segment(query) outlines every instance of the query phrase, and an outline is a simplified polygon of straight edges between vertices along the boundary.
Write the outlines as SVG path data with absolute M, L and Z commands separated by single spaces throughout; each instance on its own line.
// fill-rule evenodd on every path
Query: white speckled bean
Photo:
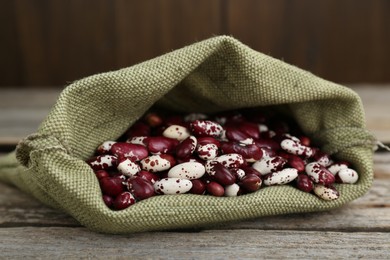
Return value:
M 342 163 L 336 163 L 332 165 L 327 168 L 329 172 L 330 171 L 333 175 L 335 175 L 342 169 L 346 169 L 349 167 L 346 164 Z
M 227 185 L 225 188 L 225 196 L 230 197 L 238 196 L 238 195 L 240 191 L 240 187 L 237 183 L 233 183 L 235 184 Z
M 147 138 L 147 136 L 135 136 L 137 137 L 133 137 L 127 140 L 126 142 L 128 143 L 137 144 L 141 145 L 146 146 L 146 142 L 145 142 Z
M 285 159 L 279 156 L 271 157 L 268 156 L 268 154 L 264 154 L 262 158 L 254 163 L 253 163 L 252 167 L 263 175 L 266 175 L 276 170 L 280 169 L 285 165 L 286 161 Z
M 163 158 L 159 155 L 154 155 L 147 157 L 140 161 L 141 165 L 141 168 L 144 170 L 154 172 L 158 172 L 162 171 L 167 170 L 170 168 L 171 168 L 171 164 L 169 160 Z
M 103 142 L 97 149 L 97 152 L 100 154 L 105 154 L 109 152 L 110 152 L 110 150 L 112 146 L 112 145 L 116 143 L 115 141 L 107 141 Z
M 339 193 L 334 187 L 330 186 L 329 187 L 319 184 L 315 184 L 313 190 L 316 195 L 322 199 L 327 200 L 334 200 L 338 198 L 339 197 Z
M 311 157 L 313 154 L 313 149 L 309 147 L 302 145 L 298 142 L 291 139 L 284 139 L 281 143 L 281 148 L 289 153 L 296 155 L 302 155 L 306 157 Z
M 337 173 L 339 180 L 343 183 L 353 184 L 357 182 L 358 178 L 358 173 L 354 170 L 349 168 L 345 168 L 343 169 L 342 169 Z
M 211 160 L 216 158 L 218 154 L 218 148 L 215 144 L 211 143 L 203 145 L 201 145 L 199 144 L 197 148 L 197 153 L 199 157 L 200 158 L 204 160 Z
M 205 174 L 205 168 L 201 163 L 197 162 L 186 162 L 177 165 L 171 168 L 168 173 L 168 177 L 171 178 L 189 179 L 189 180 L 202 178 L 201 177 Z
M 131 160 L 127 158 L 121 161 L 120 161 L 116 169 L 124 175 L 130 177 L 136 175 L 139 171 L 140 173 L 141 169 L 140 166 L 136 163 L 131 161 Z
M 231 154 L 226 154 L 216 157 L 214 160 L 220 163 L 226 167 L 229 168 L 238 168 L 244 164 L 244 159 L 242 155 L 235 153 L 229 153 Z
M 281 185 L 286 184 L 292 181 L 298 177 L 298 173 L 297 169 L 293 168 L 286 168 L 282 170 L 275 172 L 269 174 L 264 178 L 263 183 L 268 186 L 273 185 Z
M 188 129 L 182 126 L 178 125 L 172 125 L 165 129 L 162 135 L 165 137 L 175 139 L 179 141 L 182 141 L 190 136 L 190 133 Z
M 316 162 L 308 163 L 305 167 L 305 171 L 310 178 L 314 183 L 328 185 L 332 184 L 335 182 L 335 178 L 333 174 L 328 171 L 325 167 Z
M 159 194 L 169 195 L 178 194 L 182 194 L 188 192 L 192 187 L 192 183 L 190 180 L 177 178 L 164 178 L 160 180 L 155 182 L 154 185 L 155 192 Z

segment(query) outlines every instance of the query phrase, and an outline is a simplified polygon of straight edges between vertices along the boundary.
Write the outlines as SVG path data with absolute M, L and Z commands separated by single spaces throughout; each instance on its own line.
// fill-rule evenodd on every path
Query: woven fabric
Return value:
M 345 87 L 319 78 L 310 73 L 253 50 L 231 37 L 219 36 L 200 42 L 133 66 L 116 71 L 91 76 L 75 82 L 64 89 L 55 105 L 36 133 L 21 141 L 16 151 L 0 159 L 0 180 L 10 183 L 31 194 L 46 204 L 64 211 L 71 215 L 83 225 L 95 231 L 111 233 L 128 233 L 144 231 L 199 227 L 232 221 L 269 215 L 327 210 L 340 206 L 363 195 L 370 188 L 373 177 L 372 152 L 372 136 L 365 129 L 364 113 L 361 101 L 357 94 Z M 342 195 L 336 201 L 325 201 L 290 186 L 276 186 L 264 188 L 254 193 L 237 197 L 219 197 L 186 194 L 157 196 L 141 201 L 122 211 L 113 211 L 105 206 L 98 182 L 92 170 L 84 161 L 92 155 L 96 147 L 104 141 L 116 139 L 153 105 L 182 112 L 212 112 L 243 108 L 276 105 L 286 108 L 297 121 L 307 135 L 312 137 L 322 145 L 324 149 L 341 159 L 351 161 L 360 175 L 358 183 L 354 185 L 335 185 Z

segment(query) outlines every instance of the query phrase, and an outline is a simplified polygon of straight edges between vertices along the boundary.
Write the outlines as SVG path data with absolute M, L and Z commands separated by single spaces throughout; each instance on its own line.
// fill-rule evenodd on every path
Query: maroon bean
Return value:
M 306 192 L 310 192 L 312 191 L 314 186 L 313 187 L 313 182 L 311 180 L 307 175 L 303 174 L 298 174 L 298 176 L 296 180 L 296 185 L 298 189 L 303 191 Z
M 157 174 L 147 171 L 141 171 L 137 173 L 137 177 L 138 175 L 139 177 L 144 179 L 152 183 L 152 184 L 156 181 L 160 179 L 160 178 Z
M 261 178 L 257 175 L 253 174 L 248 174 L 240 180 L 239 185 L 242 189 L 248 192 L 253 192 L 259 190 L 261 186 L 262 182 Z
M 190 181 L 192 182 L 192 187 L 189 192 L 189 193 L 202 195 L 203 194 L 205 193 L 206 189 L 206 184 L 203 180 L 199 179 L 194 179 Z
M 130 138 L 136 136 L 150 136 L 151 132 L 151 130 L 150 126 L 145 123 L 138 121 L 135 123 L 129 128 L 125 134 L 127 138 Z
M 151 127 L 155 127 L 159 126 L 163 124 L 163 120 L 158 114 L 154 113 L 149 113 L 144 117 L 147 124 Z
M 252 167 L 248 166 L 240 168 L 245 172 L 245 175 L 248 175 L 253 174 L 259 176 L 260 178 L 262 177 L 261 173 Z
M 180 159 L 188 158 L 189 157 L 193 154 L 195 150 L 197 145 L 197 141 L 196 137 L 192 136 L 189 137 L 181 142 L 181 143 L 177 145 L 176 150 L 176 157 Z
M 280 144 L 274 140 L 269 138 L 265 138 L 263 139 L 259 139 L 255 140 L 255 144 L 260 148 L 267 148 L 271 150 L 276 151 L 280 150 Z
M 260 130 L 258 124 L 249 122 L 241 122 L 239 125 L 239 130 L 248 136 L 254 139 L 259 139 L 260 137 Z
M 155 136 L 153 137 L 148 137 L 146 141 L 147 145 L 147 149 L 150 153 L 155 154 L 168 153 L 172 153 L 175 151 L 176 147 L 179 143 L 177 140 L 169 138 L 162 136 Z
M 237 142 L 246 140 L 250 138 L 250 136 L 243 132 L 237 127 L 229 126 L 225 126 L 226 134 L 226 138 L 230 141 L 235 141 Z
M 304 172 L 305 170 L 305 162 L 298 156 L 290 154 L 288 160 L 288 164 L 292 167 L 298 170 L 298 172 Z
M 229 170 L 229 169 L 220 163 L 216 161 L 209 161 L 207 164 L 206 169 L 207 173 L 216 181 L 220 184 L 225 186 L 228 185 L 235 183 L 236 179 L 236 177 Z
M 99 182 L 101 188 L 104 195 L 115 197 L 117 196 L 125 190 L 123 185 L 122 183 L 123 181 L 124 180 L 118 177 L 108 177 L 106 178 L 100 179 Z
M 155 193 L 154 188 L 152 183 L 145 179 L 137 176 L 136 176 L 129 178 L 127 181 L 127 186 L 128 190 L 132 193 L 137 200 L 141 200 L 146 199 L 154 195 L 155 195 Z
M 299 137 L 301 144 L 305 146 L 309 146 L 307 147 L 311 146 L 311 141 L 309 137 L 305 136 L 300 136 L 302 137 Z
M 111 208 L 113 205 L 114 200 L 111 196 L 105 195 L 102 196 L 104 202 L 107 207 Z
M 95 172 L 96 177 L 99 179 L 105 178 L 110 176 L 108 172 L 104 170 L 99 170 Z
M 207 192 L 212 195 L 215 196 L 219 197 L 223 196 L 225 192 L 224 187 L 220 184 L 214 181 L 210 181 L 206 186 Z

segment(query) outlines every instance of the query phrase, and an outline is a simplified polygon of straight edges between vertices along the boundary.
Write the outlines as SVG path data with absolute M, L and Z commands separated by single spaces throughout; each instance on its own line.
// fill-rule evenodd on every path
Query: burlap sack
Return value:
M 82 79 L 65 88 L 46 120 L 41 125 L 38 131 L 20 142 L 15 152 L 0 159 L 0 180 L 14 185 L 48 205 L 63 210 L 90 229 L 101 232 L 122 233 L 179 228 L 199 227 L 236 220 L 279 214 L 327 210 L 338 207 L 363 195 L 370 187 L 373 177 L 372 152 L 372 137 L 365 129 L 364 111 L 358 95 L 347 88 L 316 77 L 310 73 L 255 51 L 231 37 L 221 36 L 203 41 L 131 67 L 112 72 L 104 73 Z M 336 201 L 325 201 L 290 186 L 276 186 L 264 188 L 254 193 L 237 197 L 217 197 L 201 195 L 174 195 L 156 196 L 140 202 L 122 211 L 113 211 L 106 207 L 101 198 L 101 191 L 94 173 L 84 161 L 92 155 L 96 147 L 104 141 L 116 139 L 136 120 L 156 102 L 161 106 L 179 111 L 212 112 L 240 108 L 273 105 L 281 105 L 287 108 L 298 122 L 306 134 L 320 142 L 325 151 L 335 154 L 338 158 L 351 161 L 361 177 L 356 185 L 335 185 L 342 195 Z

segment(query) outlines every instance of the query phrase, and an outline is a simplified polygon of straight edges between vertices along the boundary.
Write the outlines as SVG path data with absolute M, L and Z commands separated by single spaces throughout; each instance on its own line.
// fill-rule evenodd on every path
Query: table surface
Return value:
M 45 206 L 30 196 L 0 182 L 0 258 L 109 258 L 126 257 L 148 259 L 162 258 L 183 259 L 270 258 L 347 258 L 390 259 L 390 153 L 381 152 L 374 155 L 374 171 L 375 177 L 372 188 L 366 195 L 342 207 L 326 212 L 283 215 L 259 218 L 201 230 L 187 230 L 163 232 L 153 232 L 125 235 L 106 235 L 92 232 L 83 227 L 71 217 L 63 213 Z M 13 146 L 21 138 L 34 131 L 47 114 L 61 91 L 57 89 L 0 89 L 0 146 L 3 150 Z M 378 139 L 386 143 L 390 143 L 390 86 L 361 84 L 351 86 L 362 98 L 366 113 L 367 128 L 375 134 Z

